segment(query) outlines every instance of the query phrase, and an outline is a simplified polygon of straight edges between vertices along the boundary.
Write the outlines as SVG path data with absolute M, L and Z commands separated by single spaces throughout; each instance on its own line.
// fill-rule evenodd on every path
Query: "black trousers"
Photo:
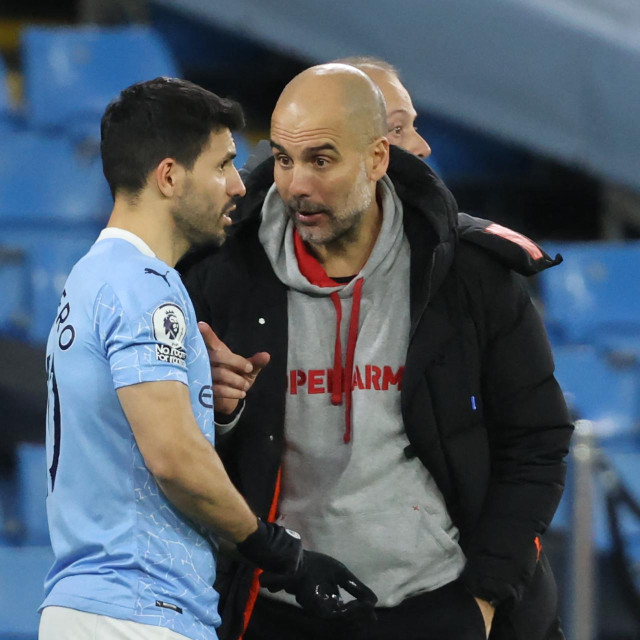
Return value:
M 325 621 L 312 616 L 299 608 L 264 597 L 258 599 L 244 640 L 486 640 L 485 626 L 480 609 L 471 594 L 458 582 L 453 582 L 441 588 L 407 599 L 396 607 L 376 609 L 377 622 L 365 625 L 354 626 L 344 622 Z

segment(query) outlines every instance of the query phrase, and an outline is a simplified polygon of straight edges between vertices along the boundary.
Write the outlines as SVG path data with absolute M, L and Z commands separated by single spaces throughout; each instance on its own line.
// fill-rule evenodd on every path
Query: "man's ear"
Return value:
M 389 143 L 386 137 L 381 137 L 371 143 L 369 159 L 370 161 L 369 177 L 371 180 L 376 182 L 382 178 L 386 173 L 389 162 Z
M 180 192 L 184 178 L 185 172 L 184 168 L 174 158 L 168 157 L 160 162 L 153 173 L 158 189 L 165 197 L 170 198 Z

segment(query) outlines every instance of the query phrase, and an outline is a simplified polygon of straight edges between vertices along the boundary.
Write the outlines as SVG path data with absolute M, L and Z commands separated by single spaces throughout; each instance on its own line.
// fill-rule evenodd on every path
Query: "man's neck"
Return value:
M 118 196 L 106 227 L 116 227 L 131 232 L 143 240 L 160 260 L 173 267 L 189 248 L 186 242 L 176 237 L 173 231 L 174 227 L 171 215 L 160 206 L 154 206 L 141 196 L 138 200 L 132 201 Z
M 377 240 L 382 223 L 382 206 L 375 200 L 370 210 L 366 212 L 359 226 L 349 233 L 332 243 L 322 244 L 307 243 L 308 247 L 321 264 L 329 277 L 349 277 L 358 273 L 366 263 Z

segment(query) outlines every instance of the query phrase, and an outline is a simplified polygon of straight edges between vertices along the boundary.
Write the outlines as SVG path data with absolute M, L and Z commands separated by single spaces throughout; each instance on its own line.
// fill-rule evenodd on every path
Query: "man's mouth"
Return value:
M 222 213 L 222 218 L 225 226 L 232 224 L 233 220 L 232 221 L 231 215 L 236 209 L 236 203 L 231 203 L 225 207 Z
M 290 215 L 296 220 L 304 224 L 315 224 L 328 214 L 327 210 L 319 208 L 307 209 L 289 206 Z
M 295 213 L 296 220 L 305 224 L 314 224 L 321 220 L 326 215 L 326 211 L 305 211 L 297 210 Z

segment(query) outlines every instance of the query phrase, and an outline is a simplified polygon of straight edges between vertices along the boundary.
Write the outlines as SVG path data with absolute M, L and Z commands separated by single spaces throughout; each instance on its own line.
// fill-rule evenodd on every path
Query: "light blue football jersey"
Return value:
M 197 327 L 195 312 L 177 272 L 159 259 L 141 239 L 125 230 L 106 228 L 87 254 L 74 267 L 67 280 L 47 347 L 49 399 L 47 412 L 48 520 L 55 561 L 46 579 L 43 607 L 56 605 L 167 628 L 193 639 L 214 640 L 220 620 L 217 610 L 218 595 L 212 587 L 215 576 L 214 539 L 183 515 L 166 499 L 146 466 L 116 395 L 117 388 L 144 382 L 174 380 L 188 385 L 194 415 L 206 439 L 214 443 L 212 382 L 206 347 Z

